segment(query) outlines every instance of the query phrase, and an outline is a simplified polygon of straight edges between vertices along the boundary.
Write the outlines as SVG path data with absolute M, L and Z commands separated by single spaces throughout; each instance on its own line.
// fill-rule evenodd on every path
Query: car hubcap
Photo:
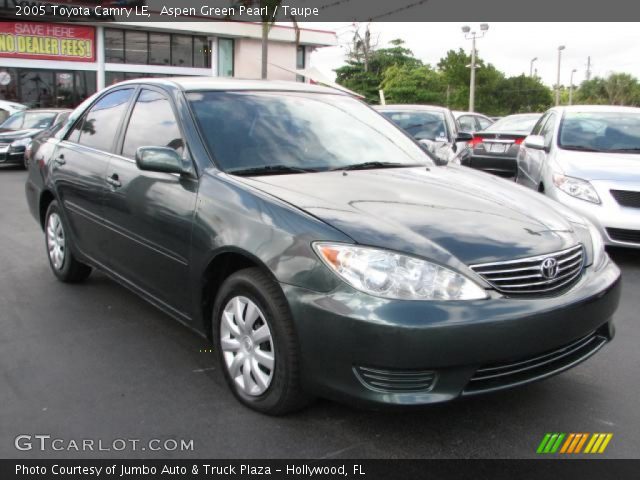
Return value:
M 47 229 L 47 242 L 50 260 L 56 270 L 60 270 L 64 264 L 65 252 L 65 236 L 60 216 L 56 213 L 52 213 L 48 218 Z
M 237 296 L 230 300 L 223 311 L 220 326 L 220 332 L 221 346 L 226 367 L 231 377 L 239 389 L 247 395 L 258 396 L 265 392 L 272 381 L 275 363 L 275 355 L 272 334 L 263 314 L 255 303 L 245 297 Z

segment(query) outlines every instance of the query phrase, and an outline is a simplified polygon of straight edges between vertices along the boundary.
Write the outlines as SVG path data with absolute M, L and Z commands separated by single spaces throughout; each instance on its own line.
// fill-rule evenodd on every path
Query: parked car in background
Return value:
M 439 159 L 444 163 L 452 162 L 457 163 L 462 163 L 466 161 L 468 155 L 467 142 L 472 138 L 470 134 L 459 131 L 454 117 L 451 111 L 445 107 L 422 105 L 386 105 L 373 107 L 379 112 L 421 143 Z
M 4 122 L 7 118 L 15 113 L 20 112 L 18 111 L 26 110 L 28 107 L 22 104 L 14 102 L 4 100 L 0 100 L 0 122 Z
M 27 157 L 25 154 L 28 146 L 34 137 L 45 130 L 65 121 L 68 117 L 71 110 L 67 109 L 32 109 L 17 112 L 5 120 L 0 126 L 0 164 L 14 164 L 27 166 Z
M 518 183 L 537 190 L 583 214 L 598 227 L 607 244 L 640 248 L 640 108 L 605 106 L 573 106 L 551 108 L 538 122 L 531 133 L 524 141 L 518 156 Z
M 542 115 L 535 113 L 531 114 L 517 114 L 504 117 L 481 132 L 476 132 L 468 145 L 470 150 L 467 166 L 488 172 L 504 178 L 515 179 L 517 172 L 517 155 L 523 140 L 531 131 Z
M 596 353 L 614 336 L 613 316 L 620 298 L 620 271 L 605 253 L 599 233 L 575 213 L 533 192 L 453 163 L 439 169 L 413 139 L 360 101 L 333 89 L 303 83 L 184 77 L 123 82 L 98 93 L 73 113 L 69 122 L 34 151 L 25 188 L 30 211 L 44 232 L 43 252 L 55 277 L 64 282 L 80 282 L 96 268 L 215 342 L 219 370 L 240 402 L 260 412 L 279 415 L 302 407 L 312 395 L 372 404 L 421 405 L 520 386 L 565 371 Z
M 487 128 L 494 123 L 493 119 L 483 114 L 472 112 L 456 111 L 452 111 L 457 123 L 459 131 L 471 133 L 483 130 Z

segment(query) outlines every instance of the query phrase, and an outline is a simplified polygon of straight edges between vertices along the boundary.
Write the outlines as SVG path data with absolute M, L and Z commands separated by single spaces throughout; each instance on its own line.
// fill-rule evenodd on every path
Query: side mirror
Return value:
M 473 138 L 473 134 L 469 132 L 467 132 L 460 131 L 457 135 L 455 142 L 468 142 L 472 140 Z
M 430 154 L 430 156 L 436 165 L 440 166 L 447 165 L 449 161 L 450 154 L 447 149 L 438 147 L 437 143 L 433 141 L 425 139 L 421 139 L 417 141 L 421 147 Z
M 136 164 L 140 170 L 159 172 L 183 174 L 185 170 L 181 156 L 174 149 L 166 147 L 158 147 L 146 146 L 137 148 L 135 156 Z
M 529 135 L 524 139 L 523 144 L 525 147 L 534 149 L 539 150 L 546 150 L 546 145 L 544 137 L 539 135 Z

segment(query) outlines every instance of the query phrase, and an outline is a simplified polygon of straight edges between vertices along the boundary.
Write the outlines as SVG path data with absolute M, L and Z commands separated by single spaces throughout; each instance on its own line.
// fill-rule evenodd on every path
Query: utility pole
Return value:
M 568 104 L 571 105 L 572 105 L 573 85 L 573 76 L 577 71 L 577 69 L 573 68 L 575 69 L 572 69 L 570 77 L 569 96 L 569 100 Z
M 538 59 L 538 57 L 535 57 L 531 59 L 530 64 L 530 72 L 529 76 L 531 77 L 533 76 L 534 62 L 536 62 Z
M 557 79 L 556 88 L 555 105 L 558 106 L 560 102 L 560 77 L 561 57 L 561 53 L 565 48 L 564 44 L 558 47 L 557 68 Z
M 472 39 L 471 60 L 471 64 L 469 65 L 471 69 L 470 82 L 469 105 L 469 112 L 474 112 L 475 104 L 475 81 L 476 59 L 476 39 L 484 36 L 489 27 L 486 23 L 480 24 L 481 34 L 478 34 L 474 31 L 472 32 L 470 27 L 465 25 L 462 29 L 466 39 Z
M 591 61 L 590 56 L 588 56 L 587 63 L 587 67 L 585 77 L 587 81 L 590 80 L 591 76 Z

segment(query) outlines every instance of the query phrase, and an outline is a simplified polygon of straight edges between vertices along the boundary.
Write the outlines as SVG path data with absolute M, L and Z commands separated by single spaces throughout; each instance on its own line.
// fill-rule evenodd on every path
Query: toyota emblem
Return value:
M 559 272 L 559 268 L 557 260 L 550 257 L 543 260 L 540 267 L 541 275 L 546 279 L 552 279 L 556 277 Z

